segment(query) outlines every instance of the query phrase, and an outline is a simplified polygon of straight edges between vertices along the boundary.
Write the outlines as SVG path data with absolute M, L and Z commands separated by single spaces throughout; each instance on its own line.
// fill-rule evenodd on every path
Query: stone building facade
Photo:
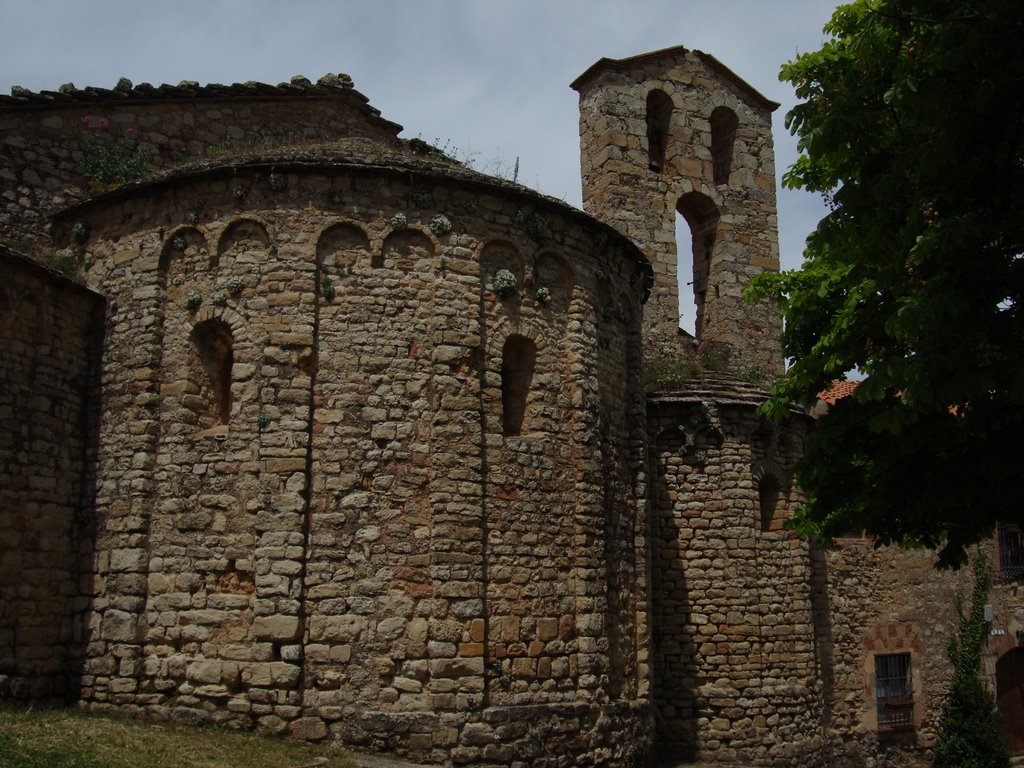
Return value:
M 0 674 L 8 680 L 5 692 L 18 698 L 43 700 L 74 695 L 76 671 L 83 651 L 82 624 L 89 605 L 84 586 L 89 553 L 81 550 L 92 539 L 90 506 L 95 478 L 95 413 L 104 310 L 102 297 L 0 245 L 0 335 L 4 341 L 0 369 L 0 538 Z
M 928 555 L 885 552 L 854 538 L 825 554 L 782 526 L 800 500 L 792 475 L 812 420 L 802 412 L 780 427 L 757 417 L 762 385 L 746 381 L 783 370 L 774 308 L 744 304 L 739 292 L 755 273 L 778 268 L 770 103 L 711 56 L 678 47 L 624 60 L 601 60 L 578 78 L 585 213 L 512 184 L 470 171 L 419 142 L 404 142 L 342 75 L 273 85 L 118 87 L 0 96 L 0 234 L 2 361 L 0 372 L 0 498 L 13 513 L 0 520 L 0 695 L 29 700 L 70 699 L 154 717 L 233 725 L 397 754 L 436 764 L 484 766 L 640 766 L 650 759 L 787 766 L 903 764 L 904 752 L 929 746 L 949 672 L 944 652 L 964 576 L 934 574 Z M 646 394 L 643 356 L 718 346 L 727 370 Z M 688 222 L 698 323 L 693 338 L 677 331 L 676 212 Z M 878 657 L 890 659 L 913 685 L 908 722 L 890 722 L 880 693 Z M 1006 656 L 1024 620 L 1014 581 L 993 598 Z M 139 180 L 100 184 L 82 173 L 97 152 L 122 170 L 143 155 L 147 171 Z M 49 252 L 82 277 L 79 286 L 20 254 Z M 991 671 L 1012 695 L 1016 666 Z

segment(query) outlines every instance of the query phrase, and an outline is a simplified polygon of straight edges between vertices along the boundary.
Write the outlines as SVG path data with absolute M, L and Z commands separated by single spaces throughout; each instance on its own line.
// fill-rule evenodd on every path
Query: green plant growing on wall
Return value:
M 954 668 L 954 674 L 945 706 L 940 738 L 934 750 L 934 768 L 1009 768 L 1010 758 L 1000 726 L 1000 716 L 992 693 L 981 676 L 981 655 L 988 629 L 985 617 L 985 608 L 990 582 L 990 564 L 983 554 L 977 553 L 973 560 L 975 580 L 969 610 L 965 613 L 960 606 L 959 634 L 950 641 L 949 656 Z
M 230 138 L 225 138 L 223 141 L 207 145 L 205 152 L 206 157 L 211 158 L 215 158 L 222 157 L 230 153 L 231 149 L 231 142 Z
M 50 265 L 65 276 L 76 281 L 81 281 L 81 265 L 74 248 L 65 248 L 53 251 L 49 261 Z
M 645 350 L 644 373 L 645 390 L 649 393 L 676 389 L 688 381 L 728 371 L 728 361 L 727 350 L 724 345 L 713 342 L 704 342 L 697 346 L 684 348 L 670 352 L 659 349 L 656 338 L 649 338 L 644 341 Z
M 324 276 L 322 279 L 322 294 L 326 302 L 332 301 L 336 295 L 336 290 L 331 278 Z
M 516 225 L 520 227 L 532 239 L 538 241 L 544 238 L 547 233 L 547 221 L 544 215 L 536 211 L 528 213 L 521 209 L 516 212 L 513 220 Z
M 741 370 L 740 375 L 744 380 L 754 384 L 765 382 L 768 378 L 767 372 L 761 367 L 757 365 L 752 365 Z
M 422 188 L 418 188 L 412 191 L 412 198 L 416 205 L 422 208 L 426 208 L 433 207 L 434 203 L 434 197 L 432 192 L 430 189 Z
M 645 388 L 647 392 L 669 391 L 676 388 L 684 382 L 701 377 L 702 371 L 699 362 L 692 354 L 682 353 L 671 355 L 661 355 L 645 360 L 644 375 Z
M 80 166 L 80 170 L 83 176 L 104 186 L 114 186 L 134 181 L 146 175 L 151 169 L 150 161 L 145 147 L 140 145 L 133 148 L 106 133 L 89 133 L 82 142 L 83 157 Z
M 84 244 L 87 240 L 89 236 L 91 228 L 87 221 L 78 221 L 72 226 L 71 233 L 73 241 L 80 245 Z

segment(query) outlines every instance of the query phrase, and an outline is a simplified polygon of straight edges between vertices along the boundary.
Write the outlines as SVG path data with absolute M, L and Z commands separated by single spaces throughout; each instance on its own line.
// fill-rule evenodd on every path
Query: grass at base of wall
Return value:
M 141 722 L 105 714 L 90 713 L 76 709 L 25 708 L 0 703 L 0 768 L 184 768 L 348 768 L 351 764 L 342 755 L 325 747 L 250 733 L 166 723 Z

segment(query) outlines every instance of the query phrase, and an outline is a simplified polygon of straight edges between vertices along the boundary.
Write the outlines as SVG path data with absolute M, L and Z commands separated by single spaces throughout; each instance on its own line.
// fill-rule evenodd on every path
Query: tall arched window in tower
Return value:
M 717 287 L 712 280 L 712 260 L 719 218 L 719 212 L 713 201 L 703 193 L 689 192 L 681 197 L 677 204 L 677 210 L 688 227 L 691 239 L 692 269 L 692 281 L 683 286 L 688 271 L 683 267 L 686 250 L 683 246 L 683 227 L 677 225 L 677 273 L 679 281 L 680 309 L 681 318 L 687 316 L 686 298 L 692 286 L 694 336 L 699 339 L 704 338 L 708 304 L 715 302 Z M 710 288 L 712 295 L 707 295 Z
M 730 176 L 736 130 L 738 125 L 738 119 L 735 113 L 727 107 L 719 106 L 713 110 L 710 116 L 711 138 L 711 151 L 713 163 L 713 180 L 716 185 L 728 184 Z
M 199 323 L 193 329 L 190 337 L 193 347 L 192 362 L 193 377 L 199 385 L 207 405 L 205 412 L 200 414 L 201 423 L 206 419 L 214 424 L 229 424 L 232 402 L 231 390 L 233 359 L 233 336 L 227 323 L 219 319 L 210 319 Z
M 513 335 L 506 340 L 503 350 L 501 376 L 502 400 L 502 416 L 503 434 L 508 435 L 520 435 L 527 421 L 527 407 L 533 376 L 536 358 L 536 344 L 525 336 Z
M 664 167 L 667 144 L 670 135 L 673 106 L 671 98 L 664 92 L 656 89 L 651 91 L 647 96 L 646 116 L 649 162 L 649 167 L 652 171 L 661 172 Z

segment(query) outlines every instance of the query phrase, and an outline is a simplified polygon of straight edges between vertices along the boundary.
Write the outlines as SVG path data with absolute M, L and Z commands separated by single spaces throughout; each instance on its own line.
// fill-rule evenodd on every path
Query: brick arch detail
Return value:
M 177 250 L 173 245 L 175 237 L 185 236 L 189 233 L 196 233 L 202 242 L 202 246 L 205 250 L 207 257 L 206 268 L 213 266 L 209 263 L 210 255 L 213 251 L 211 244 L 211 235 L 208 229 L 199 225 L 186 224 L 177 226 L 166 233 L 161 244 L 158 265 L 159 271 L 165 276 L 170 271 L 174 258 L 173 254 Z
M 208 306 L 204 304 L 194 315 L 189 318 L 188 327 L 189 334 L 200 323 L 210 320 L 219 320 L 225 323 L 230 329 L 236 343 L 240 341 L 249 341 L 246 329 L 246 324 L 242 316 L 229 307 Z
M 913 622 L 877 622 L 863 629 L 860 635 L 860 647 L 864 648 L 862 677 L 865 696 L 861 706 L 861 726 L 873 732 L 878 730 L 877 710 L 875 696 L 875 656 L 884 654 L 911 653 L 911 674 L 915 705 L 914 722 L 915 728 L 920 728 L 928 705 L 922 670 L 926 645 L 921 629 Z
M 270 233 L 272 227 L 264 220 L 251 214 L 247 214 L 230 219 L 223 227 L 217 237 L 217 244 L 215 256 L 211 256 L 211 266 L 215 267 L 214 259 L 219 260 L 229 247 L 228 240 L 236 231 L 247 225 L 254 225 L 262 235 L 259 239 L 266 247 L 269 253 L 274 250 L 273 243 Z

